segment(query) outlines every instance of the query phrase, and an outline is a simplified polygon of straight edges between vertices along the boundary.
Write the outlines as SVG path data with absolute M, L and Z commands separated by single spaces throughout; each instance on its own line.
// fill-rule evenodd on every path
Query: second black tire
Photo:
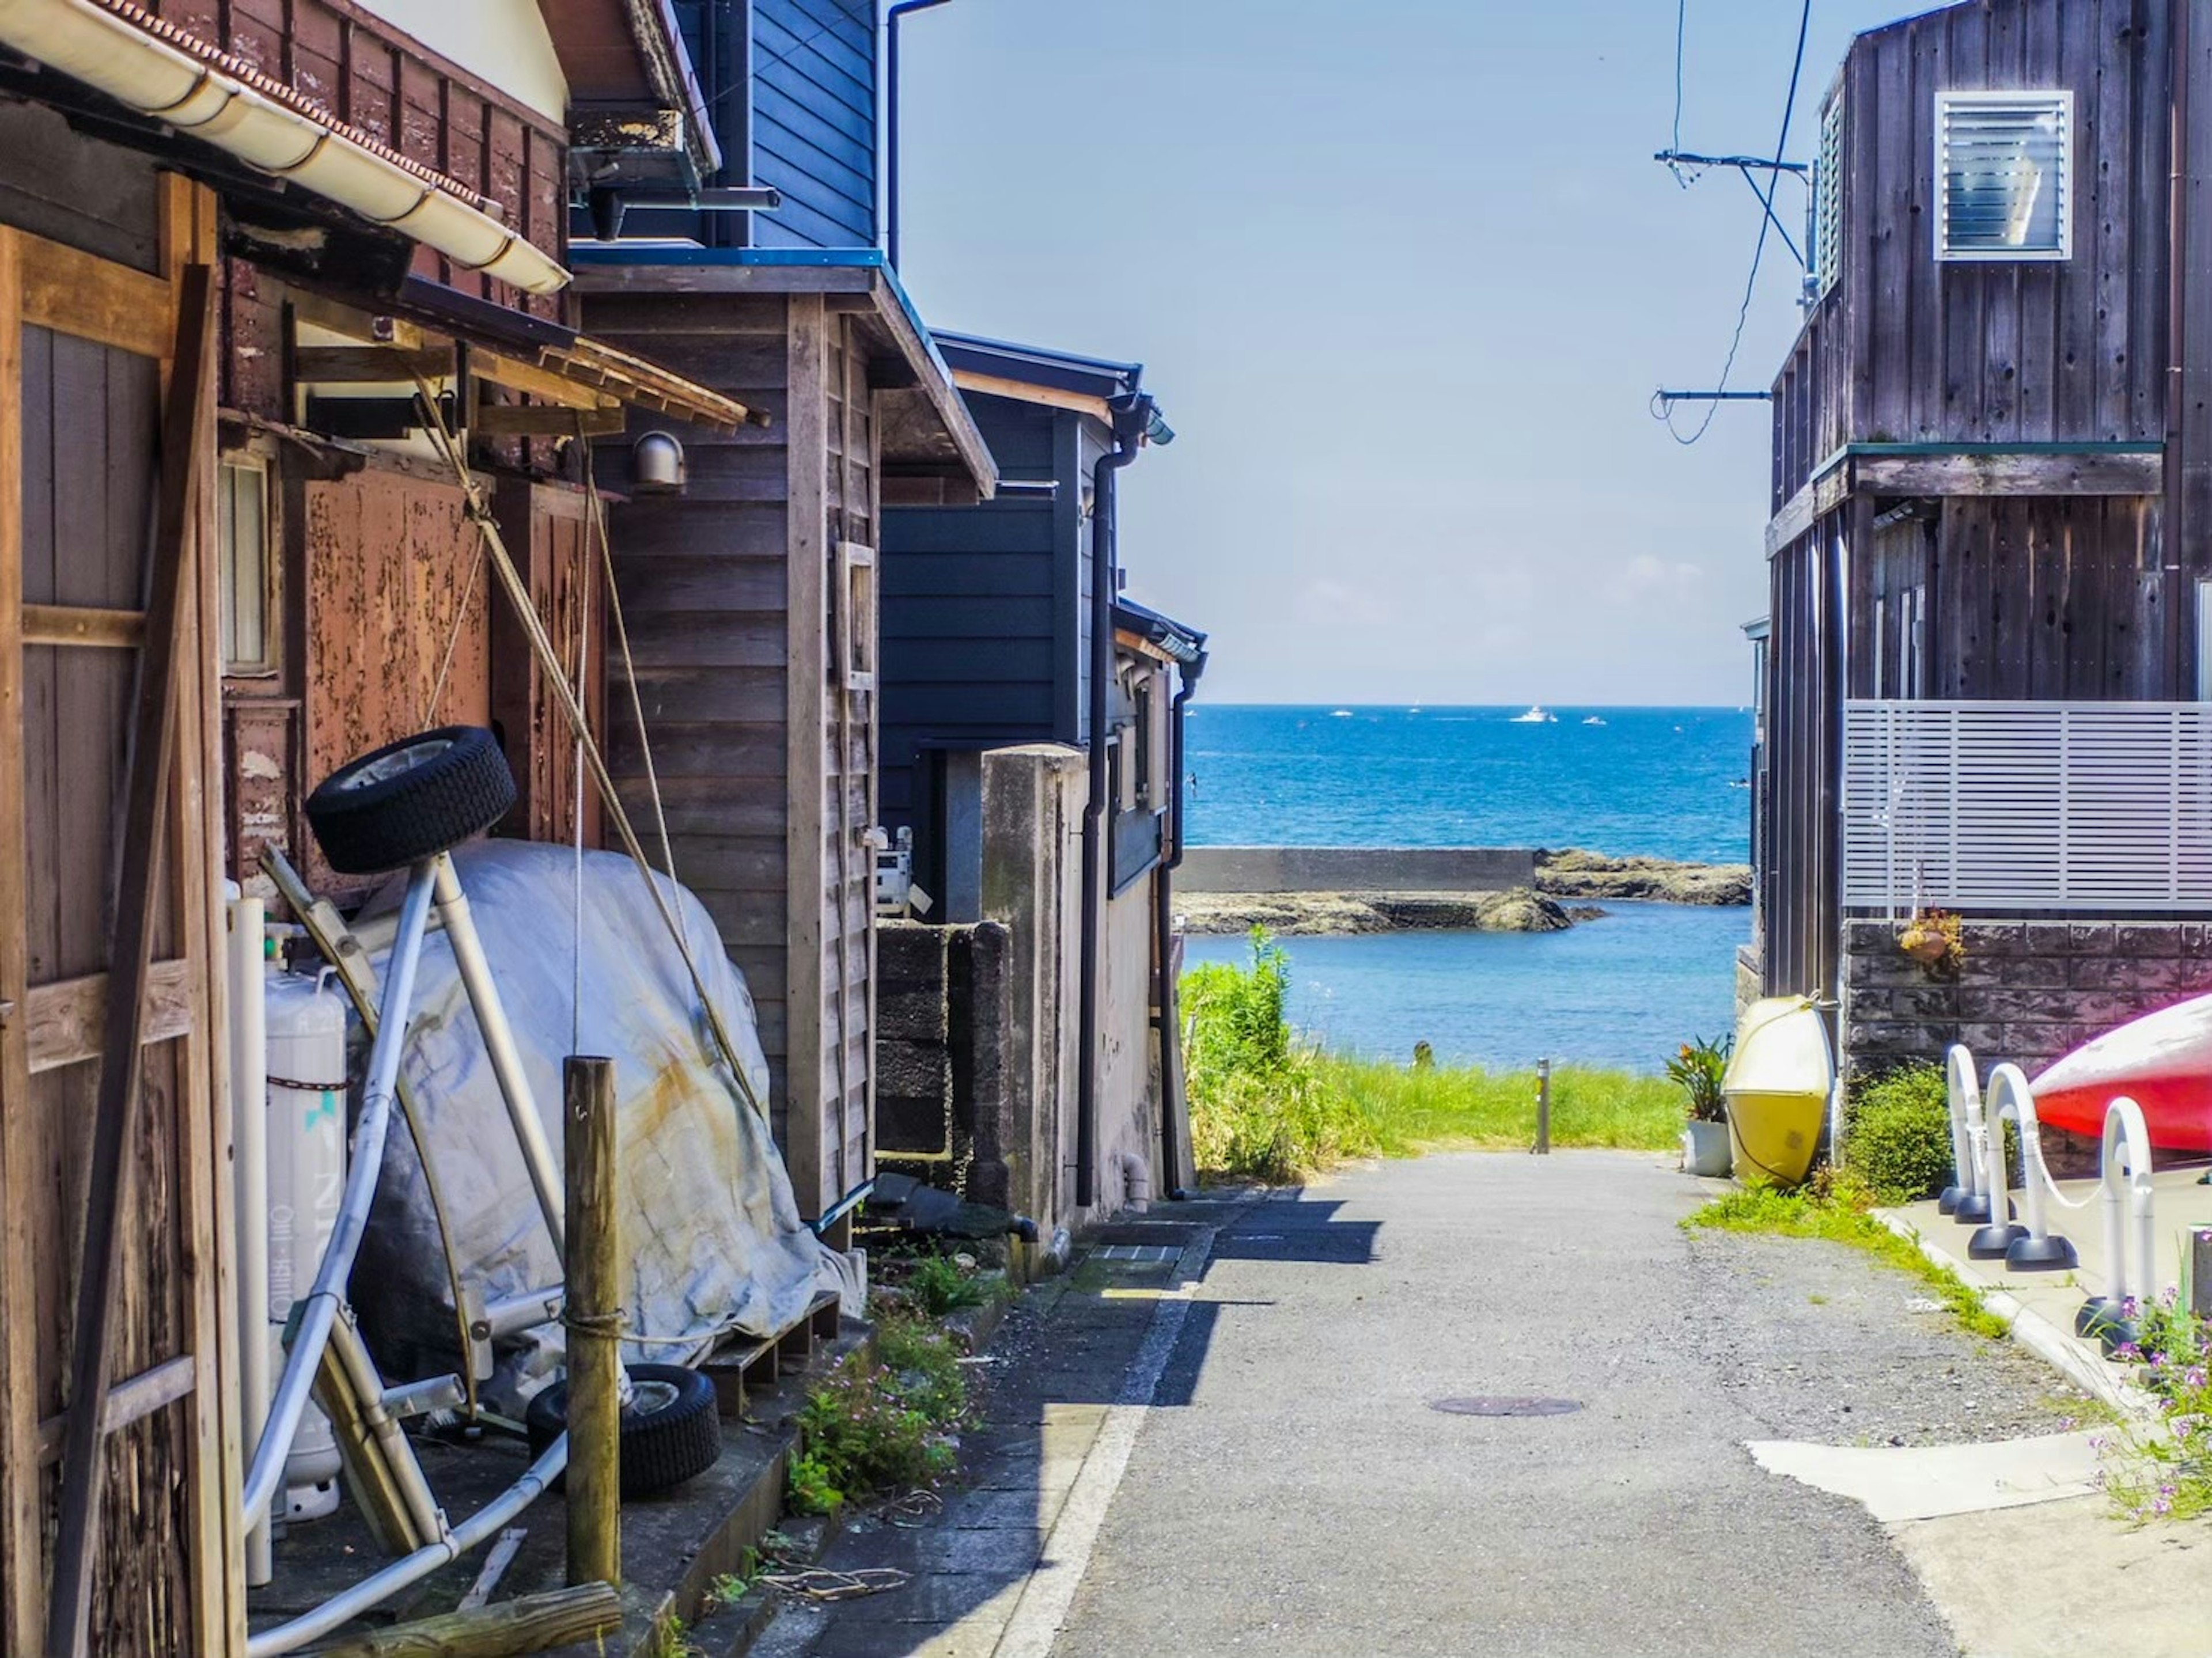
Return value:
M 700 1372 L 680 1366 L 637 1363 L 626 1367 L 636 1399 L 635 1408 L 623 1412 L 619 1428 L 620 1493 L 624 1499 L 650 1496 L 674 1488 L 708 1470 L 720 1457 L 722 1448 L 718 1400 L 712 1381 Z M 532 1397 L 526 1410 L 526 1423 L 532 1458 L 544 1453 L 567 1426 L 568 1384 L 564 1377 Z
M 306 800 L 306 813 L 331 868 L 348 874 L 374 874 L 399 869 L 458 845 L 499 822 L 518 798 L 511 770 L 493 732 L 479 727 L 455 725 L 404 738 L 354 759 L 322 782 Z

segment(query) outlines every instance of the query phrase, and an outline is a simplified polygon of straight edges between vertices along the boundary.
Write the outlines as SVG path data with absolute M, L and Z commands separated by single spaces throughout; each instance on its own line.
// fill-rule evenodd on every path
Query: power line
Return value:
M 1764 253 L 1775 223 L 1771 202 L 1780 178 L 1808 40 L 1811 0 L 1803 0 L 1796 52 L 1771 169 L 1765 190 L 1760 192 L 1763 212 L 1749 271 L 1728 352 L 1715 385 L 1717 391 L 1725 391 L 1739 351 L 1754 298 Z M 1663 416 L 1671 436 L 1684 447 L 1696 443 L 1705 434 L 1719 409 L 1719 398 L 1708 403 L 1703 420 L 1686 436 L 1674 426 L 1670 405 Z
M 1685 70 L 1687 0 L 1678 0 L 1677 37 L 1674 58 L 1674 104 L 1670 154 L 1679 154 L 1681 149 L 1681 132 L 1684 107 Z M 1688 181 L 1683 179 L 1679 168 L 1670 161 L 1668 164 L 1679 183 L 1686 189 Z

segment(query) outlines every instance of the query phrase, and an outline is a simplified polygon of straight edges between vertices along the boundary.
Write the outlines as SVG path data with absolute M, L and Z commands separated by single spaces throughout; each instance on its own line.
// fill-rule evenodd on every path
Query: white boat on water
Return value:
M 1510 723 L 1540 724 L 1557 723 L 1557 716 L 1540 705 L 1532 705 L 1525 713 L 1513 717 Z
M 1602 717 L 1594 714 L 1585 718 L 1582 723 L 1587 726 L 1605 726 L 1607 723 Z

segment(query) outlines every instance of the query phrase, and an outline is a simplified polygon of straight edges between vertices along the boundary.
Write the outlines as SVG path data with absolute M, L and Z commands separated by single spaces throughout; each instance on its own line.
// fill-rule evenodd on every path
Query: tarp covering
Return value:
M 577 1012 L 576 854 L 560 846 L 491 840 L 453 854 L 557 1167 L 562 1153 L 562 1060 L 571 1052 L 612 1057 L 617 1086 L 621 1242 L 631 1270 L 625 1359 L 686 1363 L 725 1332 L 769 1334 L 800 1318 L 817 1292 L 854 1293 L 845 1259 L 823 1246 L 801 1219 L 770 1130 L 720 1060 L 681 957 L 628 857 L 592 851 L 583 855 L 580 1017 Z M 445 1199 L 463 1278 L 492 1301 L 559 1284 L 562 1271 L 445 934 L 434 926 L 423 946 L 405 1066 Z M 461 1363 L 445 1259 L 417 1148 L 396 1121 L 367 1238 L 352 1278 L 355 1305 L 374 1351 L 394 1379 L 458 1370 Z M 750 993 L 702 904 L 664 878 L 715 1006 L 742 1054 L 757 1096 L 765 1102 L 769 1084 Z M 554 1325 L 501 1344 L 495 1377 L 483 1391 L 493 1408 L 513 1413 L 558 1367 L 562 1333 Z M 381 981 L 390 944 L 390 920 L 362 924 Z M 395 911 L 404 881 L 380 894 L 365 915 Z

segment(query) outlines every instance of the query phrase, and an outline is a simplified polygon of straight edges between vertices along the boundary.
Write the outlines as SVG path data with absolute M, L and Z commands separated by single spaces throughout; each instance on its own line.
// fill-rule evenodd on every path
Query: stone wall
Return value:
M 1007 1155 L 1015 1128 L 1006 1076 L 1012 1005 L 1007 928 L 994 921 L 956 926 L 887 920 L 878 927 L 877 1129 L 878 1163 L 994 1207 L 1016 1208 Z
M 1962 937 L 1965 957 L 1954 977 L 1929 973 L 1902 955 L 1894 942 L 1902 922 L 1856 920 L 1845 923 L 1842 1027 L 1845 1063 L 1856 1072 L 1907 1059 L 1940 1060 L 1949 1043 L 1963 1042 L 1973 1051 L 1984 1074 L 2001 1060 L 2018 1063 L 2031 1074 L 2093 1037 L 2144 1014 L 2212 989 L 2212 923 L 1990 920 L 1967 920 Z

